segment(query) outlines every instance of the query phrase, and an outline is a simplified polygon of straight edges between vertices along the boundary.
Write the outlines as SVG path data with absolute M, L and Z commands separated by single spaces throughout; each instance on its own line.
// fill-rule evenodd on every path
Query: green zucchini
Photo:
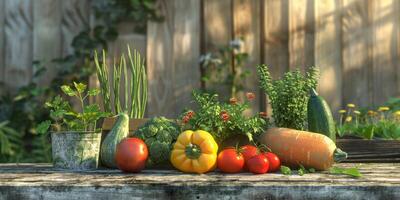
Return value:
M 117 146 L 120 142 L 122 140 L 128 136 L 129 132 L 129 119 L 128 115 L 124 113 L 120 113 L 117 117 L 117 120 L 111 130 L 106 137 L 103 142 L 101 146 L 100 157 L 100 159 L 103 165 L 110 168 L 117 168 L 115 157 L 116 150 Z
M 316 89 L 312 89 L 310 92 L 310 97 L 308 103 L 308 111 L 307 109 L 308 117 L 308 128 L 310 132 L 320 133 L 321 134 L 325 135 L 331 139 L 335 142 L 336 140 L 336 132 L 335 125 L 330 107 L 327 103 L 323 98 L 324 97 L 319 96 L 315 90 Z

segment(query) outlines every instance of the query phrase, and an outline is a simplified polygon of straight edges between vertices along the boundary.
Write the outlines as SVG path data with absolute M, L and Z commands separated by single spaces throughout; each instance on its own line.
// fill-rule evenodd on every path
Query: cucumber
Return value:
M 315 89 L 310 90 L 310 97 L 308 103 L 308 111 L 307 109 L 308 117 L 308 128 L 310 132 L 314 132 L 319 133 L 325 135 L 331 139 L 335 142 L 336 142 L 336 133 L 335 124 L 330 107 L 327 103 L 323 98 L 324 97 L 319 96 Z
M 128 115 L 124 113 L 121 113 L 117 116 L 117 120 L 111 130 L 106 137 L 103 142 L 101 146 L 100 157 L 100 159 L 103 165 L 110 168 L 117 168 L 115 157 L 117 145 L 121 142 L 120 141 L 127 137 L 129 133 L 129 119 Z

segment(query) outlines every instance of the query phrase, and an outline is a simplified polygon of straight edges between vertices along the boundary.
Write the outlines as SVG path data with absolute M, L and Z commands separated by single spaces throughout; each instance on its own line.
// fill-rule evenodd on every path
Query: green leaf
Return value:
M 41 134 L 45 134 L 48 130 L 51 124 L 51 121 L 50 120 L 46 120 L 46 121 L 41 122 L 37 127 L 36 129 L 37 133 Z
M 357 168 L 343 168 L 337 167 L 333 167 L 329 169 L 330 173 L 335 174 L 340 174 L 347 175 L 357 178 L 361 177 L 362 175 Z
M 302 168 L 301 167 L 298 171 L 298 173 L 301 177 L 302 176 L 308 172 L 304 169 Z
M 100 92 L 100 90 L 98 89 L 92 89 L 88 91 L 88 95 L 91 96 L 95 96 L 99 94 Z
M 309 173 L 315 173 L 317 171 L 313 168 L 310 168 L 308 169 Z
M 285 175 L 291 175 L 292 173 L 291 169 L 289 167 L 282 165 L 280 168 L 280 172 Z
M 86 85 L 82 83 L 78 83 L 74 82 L 74 85 L 76 89 L 78 92 L 79 93 L 81 94 L 82 93 L 86 90 L 87 86 Z
M 70 86 L 64 85 L 60 87 L 62 88 L 61 89 L 66 95 L 71 96 L 75 96 L 76 94 L 76 93 Z

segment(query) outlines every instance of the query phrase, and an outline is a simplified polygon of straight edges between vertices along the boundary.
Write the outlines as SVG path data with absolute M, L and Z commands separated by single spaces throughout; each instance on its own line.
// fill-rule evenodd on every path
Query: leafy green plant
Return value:
M 77 112 L 73 110 L 69 102 L 63 100 L 61 96 L 57 96 L 50 102 L 46 102 L 46 107 L 50 108 L 50 116 L 54 122 L 52 125 L 50 120 L 47 120 L 41 123 L 37 128 L 38 133 L 45 134 L 51 125 L 55 132 L 59 131 L 67 130 L 70 131 L 96 131 L 96 123 L 100 118 L 108 116 L 108 113 L 101 111 L 99 106 L 96 104 L 85 105 L 84 102 L 87 97 L 91 96 L 95 96 L 101 92 L 97 89 L 91 89 L 85 92 L 87 87 L 84 83 L 78 83 L 74 82 L 74 86 L 73 87 L 66 85 L 61 86 L 61 89 L 66 96 L 74 97 L 80 102 L 81 112 Z
M 246 77 L 250 75 L 250 71 L 245 69 L 244 68 L 244 64 L 247 60 L 249 56 L 246 52 L 242 51 L 243 41 L 244 39 L 241 38 L 230 41 L 229 45 L 221 47 L 215 52 L 210 52 L 205 54 L 201 56 L 200 60 L 201 68 L 203 73 L 202 78 L 202 83 L 206 90 L 213 92 L 217 89 L 210 86 L 214 85 L 221 84 L 227 85 L 229 89 L 230 97 L 238 96 L 238 92 L 243 91 L 244 87 L 244 83 L 243 81 Z
M 13 161 L 16 162 L 18 161 L 23 149 L 22 139 L 22 135 L 18 132 L 12 128 L 8 126 L 9 122 L 8 121 L 7 121 L 0 122 L 0 161 L 6 161 L 10 159 L 10 158 L 14 158 Z
M 204 130 L 210 132 L 218 143 L 220 143 L 231 136 L 239 134 L 245 134 L 251 142 L 253 138 L 258 136 L 268 128 L 269 123 L 264 112 L 251 117 L 246 117 L 242 113 L 250 107 L 249 102 L 255 98 L 254 93 L 247 93 L 247 100 L 243 103 L 238 103 L 236 98 L 231 98 L 229 103 L 222 103 L 218 101 L 218 95 L 216 94 L 201 93 L 194 91 L 193 96 L 198 108 L 196 111 L 190 110 L 184 112 L 181 116 L 184 130 L 190 129 L 193 130 Z
M 305 76 L 301 74 L 300 70 L 291 71 L 286 73 L 281 79 L 273 80 L 268 67 L 264 65 L 257 66 L 261 87 L 266 93 L 271 101 L 270 103 L 272 107 L 272 114 L 276 126 L 304 130 L 307 120 L 307 104 L 309 97 L 309 93 L 311 89 L 315 89 L 318 83 L 319 71 L 317 67 L 310 67 Z
M 161 164 L 169 163 L 170 154 L 172 150 L 174 144 L 181 131 L 179 125 L 175 122 L 171 120 L 167 119 L 163 117 L 157 117 L 151 119 L 138 129 L 133 135 L 141 139 L 145 142 L 148 147 L 149 151 L 149 158 L 147 162 L 148 165 L 153 166 Z
M 144 118 L 148 95 L 147 78 L 144 61 L 143 62 L 140 53 L 136 50 L 133 51 L 133 56 L 129 46 L 127 47 L 128 53 L 128 64 L 131 77 L 129 77 L 127 63 L 124 53 L 122 54 L 119 60 L 119 64 L 116 64 L 116 60 L 114 60 L 112 75 L 113 74 L 112 80 L 109 76 L 108 67 L 106 63 L 106 53 L 103 49 L 102 56 L 102 61 L 100 65 L 100 61 L 95 51 L 95 62 L 97 70 L 97 76 L 100 83 L 100 87 L 104 102 L 104 110 L 116 114 L 123 112 L 127 112 L 131 118 Z M 123 94 L 124 106 L 120 98 L 120 89 L 123 86 L 125 90 Z M 114 110 L 112 109 L 111 102 L 112 98 L 114 101 Z M 124 81 L 123 85 L 121 83 L 121 78 L 123 75 Z
M 384 106 L 378 108 L 377 111 L 371 110 L 367 110 L 363 109 L 362 111 L 356 110 L 356 105 L 352 104 L 348 104 L 346 110 L 339 110 L 339 115 L 340 113 L 339 120 L 337 123 L 337 132 L 340 137 L 347 135 L 360 137 L 366 139 L 380 138 L 389 139 L 400 139 L 400 110 L 391 112 L 390 107 Z

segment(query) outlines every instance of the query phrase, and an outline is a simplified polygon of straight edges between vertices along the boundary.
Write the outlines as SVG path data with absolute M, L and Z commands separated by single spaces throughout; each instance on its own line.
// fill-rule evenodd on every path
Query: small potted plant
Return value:
M 198 108 L 197 110 L 188 110 L 183 113 L 181 117 L 182 127 L 183 131 L 188 129 L 195 130 L 201 129 L 210 132 L 221 148 L 228 146 L 242 145 L 255 142 L 255 140 L 269 127 L 269 121 L 265 112 L 261 112 L 253 116 L 248 117 L 243 114 L 250 106 L 249 102 L 255 98 L 254 93 L 246 93 L 246 100 L 241 104 L 236 98 L 232 98 L 227 102 L 222 102 L 218 101 L 218 95 L 216 94 L 201 93 L 193 91 L 194 100 L 197 104 Z
M 61 86 L 62 91 L 68 96 L 78 98 L 81 109 L 81 112 L 76 112 L 69 103 L 68 101 L 63 100 L 61 96 L 56 96 L 51 102 L 46 102 L 45 106 L 50 109 L 50 116 L 53 122 L 49 120 L 43 122 L 38 126 L 37 131 L 42 134 L 47 132 L 51 126 L 52 154 L 54 167 L 59 168 L 77 170 L 96 169 L 98 165 L 99 152 L 101 135 L 101 131 L 96 128 L 96 123 L 100 118 L 108 116 L 107 112 L 102 112 L 97 104 L 85 105 L 85 99 L 90 96 L 96 96 L 100 91 L 96 89 L 93 89 L 86 91 L 86 85 L 81 83 L 74 83 L 73 87 L 66 85 Z
M 135 130 L 149 120 L 143 118 L 144 116 L 147 102 L 148 94 L 147 76 L 145 68 L 145 64 L 139 52 L 136 50 L 131 51 L 130 47 L 127 45 L 127 58 L 124 53 L 118 60 L 114 59 L 112 67 L 109 67 L 106 61 L 107 56 L 105 50 L 102 51 L 102 55 L 100 56 L 95 52 L 94 59 L 97 71 L 97 75 L 100 85 L 101 93 L 104 104 L 104 110 L 111 113 L 115 116 L 121 113 L 127 113 L 130 119 L 129 124 L 129 128 L 131 131 Z M 104 118 L 103 125 L 103 130 L 110 130 L 113 126 L 117 118 L 115 117 Z

